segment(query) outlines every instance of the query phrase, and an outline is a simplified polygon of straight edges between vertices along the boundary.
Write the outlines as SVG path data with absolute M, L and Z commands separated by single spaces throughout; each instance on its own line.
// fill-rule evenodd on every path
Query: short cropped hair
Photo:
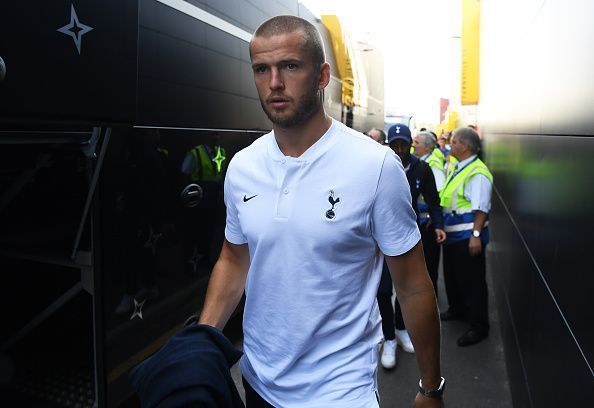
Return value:
M 386 132 L 382 129 L 374 127 L 370 131 L 374 130 L 379 131 L 382 142 L 385 142 L 387 137 Z
M 322 39 L 320 34 L 316 27 L 308 21 L 299 17 L 288 15 L 282 15 L 271 18 L 260 25 L 253 34 L 252 40 L 256 37 L 263 37 L 267 38 L 276 35 L 286 34 L 301 30 L 303 33 L 303 47 L 311 56 L 314 63 L 317 67 L 321 66 L 325 61 L 325 54 Z
M 431 132 L 427 131 L 422 131 L 417 134 L 417 136 L 422 136 L 424 141 L 421 143 L 429 149 L 432 150 L 436 147 L 437 142 L 434 136 Z
M 474 154 L 476 154 L 481 150 L 480 146 L 481 144 L 479 135 L 476 131 L 469 127 L 459 127 L 453 131 L 452 136 L 458 139 L 458 141 L 468 146 L 469 150 Z

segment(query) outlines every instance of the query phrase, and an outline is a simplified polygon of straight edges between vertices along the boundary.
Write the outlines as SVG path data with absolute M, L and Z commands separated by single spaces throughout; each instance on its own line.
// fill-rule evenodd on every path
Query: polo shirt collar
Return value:
M 271 132 L 271 136 L 268 146 L 268 152 L 270 157 L 275 161 L 283 162 L 288 160 L 307 163 L 315 160 L 326 152 L 337 140 L 338 129 L 341 123 L 333 119 L 331 125 L 321 138 L 318 140 L 304 152 L 301 156 L 297 157 L 285 156 L 279 147 L 274 135 L 274 131 Z

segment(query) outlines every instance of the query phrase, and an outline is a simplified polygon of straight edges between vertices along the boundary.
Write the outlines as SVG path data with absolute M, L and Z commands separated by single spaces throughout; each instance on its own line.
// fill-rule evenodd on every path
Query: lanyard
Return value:
M 457 175 L 461 173 L 463 169 L 464 169 L 469 165 L 478 159 L 478 157 L 477 155 L 474 159 L 462 167 L 460 168 L 455 169 L 453 174 L 452 175 L 452 176 L 447 179 L 445 184 L 443 188 L 442 187 L 442 191 L 446 191 L 445 190 L 449 184 Z M 458 165 L 461 163 L 460 162 L 456 164 Z

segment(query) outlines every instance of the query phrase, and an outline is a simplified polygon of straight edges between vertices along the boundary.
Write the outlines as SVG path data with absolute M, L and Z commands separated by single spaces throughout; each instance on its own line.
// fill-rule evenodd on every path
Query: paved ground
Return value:
M 501 339 L 499 319 L 495 307 L 493 285 L 489 285 L 490 291 L 490 309 L 491 331 L 488 339 L 474 346 L 463 348 L 457 347 L 456 339 L 465 332 L 466 326 L 464 322 L 455 321 L 442 323 L 442 370 L 447 380 L 445 399 L 446 407 L 465 408 L 511 408 L 512 404 Z M 416 393 L 419 375 L 414 354 L 409 354 L 398 348 L 397 365 L 394 370 L 387 371 L 378 366 L 378 378 L 382 408 L 386 407 L 410 407 Z M 439 305 L 441 310 L 447 310 L 446 296 L 444 292 L 442 271 L 440 271 L 439 288 Z M 243 390 L 239 368 L 236 364 L 231 371 L 238 388 L 243 397 Z M 238 326 L 230 329 L 232 338 L 237 338 L 236 347 L 242 347 L 241 335 L 237 335 Z M 488 271 L 489 277 L 492 272 L 489 267 Z

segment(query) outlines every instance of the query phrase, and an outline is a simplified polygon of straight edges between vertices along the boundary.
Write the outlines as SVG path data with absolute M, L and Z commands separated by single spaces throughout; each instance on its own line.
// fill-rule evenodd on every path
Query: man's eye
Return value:
M 287 64 L 286 67 L 290 70 L 298 69 L 297 68 L 297 64 L 291 63 Z
M 265 66 L 258 66 L 254 68 L 254 72 L 259 73 L 263 73 L 267 71 L 265 70 L 267 70 Z

